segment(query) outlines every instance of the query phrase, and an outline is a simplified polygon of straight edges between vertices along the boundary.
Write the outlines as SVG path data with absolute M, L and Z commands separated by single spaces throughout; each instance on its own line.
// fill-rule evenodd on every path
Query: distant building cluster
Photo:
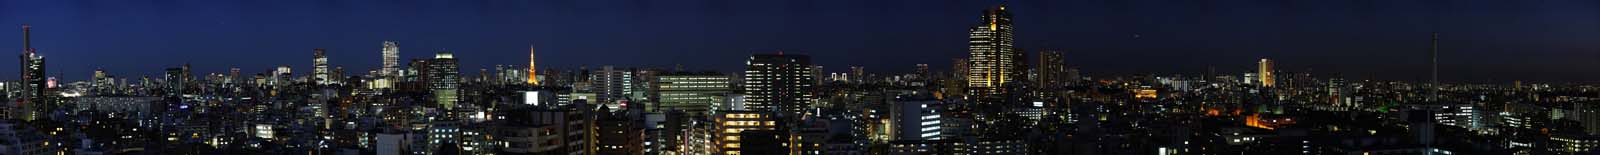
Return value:
M 311 49 L 310 75 L 294 75 L 290 66 L 253 69 L 230 68 L 228 73 L 193 73 L 191 68 L 211 66 L 172 65 L 155 77 L 116 76 L 97 69 L 88 81 L 60 81 L 46 73 L 44 57 L 29 45 L 30 27 L 25 25 L 19 80 L 0 83 L 0 96 L 10 101 L 0 107 L 0 154 L 219 154 L 233 152 L 252 154 L 529 154 L 552 155 L 626 154 L 630 155 L 911 154 L 1361 154 L 1573 154 L 1600 151 L 1600 86 L 1514 82 L 1509 84 L 1448 84 L 1345 79 L 1340 75 L 1290 71 L 1271 59 L 1238 60 L 1256 67 L 1194 75 L 1089 76 L 1067 62 L 1067 49 L 1022 49 L 1014 45 L 1012 14 L 1002 5 L 985 9 L 968 31 L 968 56 L 954 59 L 948 72 L 921 64 L 877 70 L 850 65 L 847 72 L 828 72 L 812 61 L 826 58 L 780 52 L 749 55 L 742 72 L 688 71 L 681 67 L 671 69 L 606 66 L 559 69 L 538 67 L 534 50 L 530 46 L 527 66 L 495 65 L 492 69 L 460 66 L 454 51 L 437 51 L 430 57 L 401 60 L 399 42 L 381 41 L 381 67 L 351 74 L 325 55 L 336 50 Z

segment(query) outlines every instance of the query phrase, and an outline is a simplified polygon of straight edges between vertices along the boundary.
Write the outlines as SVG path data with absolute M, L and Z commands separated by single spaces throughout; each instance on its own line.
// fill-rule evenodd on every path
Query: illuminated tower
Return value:
M 536 60 L 535 53 L 534 49 L 530 46 L 530 57 L 529 61 L 527 75 L 528 73 L 527 79 L 527 83 L 531 85 L 537 86 L 540 85 L 540 81 L 537 79 Z
M 24 45 L 24 53 L 19 56 L 21 64 L 21 76 L 23 93 L 21 98 L 24 103 L 22 110 L 28 111 L 18 111 L 14 110 L 10 112 L 21 114 L 20 117 L 12 117 L 18 119 L 33 120 L 35 115 L 31 112 L 39 106 L 45 96 L 45 89 L 47 85 L 45 70 L 45 59 L 36 53 L 36 49 L 31 47 L 31 26 L 27 25 L 23 25 Z
M 383 76 L 393 76 L 398 74 L 398 46 L 396 42 L 392 41 L 384 41 L 382 49 L 382 66 L 381 70 L 379 74 Z
M 314 83 L 323 85 L 330 84 L 332 80 L 329 74 L 330 71 L 325 53 L 325 49 L 321 48 L 315 48 L 313 56 L 313 80 L 317 81 Z
M 969 45 L 970 56 L 968 60 L 967 81 L 970 93 L 974 95 L 991 95 L 1000 93 L 1000 87 L 1009 82 L 1013 81 L 1015 77 L 1017 62 L 1019 55 L 1013 45 L 1013 32 L 1011 16 L 1002 5 L 984 11 L 978 24 L 969 29 L 970 34 Z
M 443 51 L 436 54 L 434 59 L 429 60 L 427 72 L 429 81 L 429 87 L 433 92 L 435 96 L 435 100 L 441 108 L 448 109 L 453 109 L 455 104 L 458 99 L 460 80 L 458 67 L 452 53 L 447 51 Z
M 1269 59 L 1263 58 L 1258 61 L 1258 77 L 1262 87 L 1273 87 L 1275 83 L 1274 75 L 1272 71 L 1273 61 Z

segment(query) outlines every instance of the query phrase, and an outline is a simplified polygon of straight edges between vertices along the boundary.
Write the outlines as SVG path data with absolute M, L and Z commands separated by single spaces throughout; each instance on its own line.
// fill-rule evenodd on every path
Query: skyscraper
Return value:
M 852 66 L 850 67 L 851 71 L 849 79 L 849 80 L 855 83 L 866 83 L 867 81 L 867 77 L 863 66 Z
M 968 91 L 975 96 L 999 94 L 1002 86 L 1016 78 L 1018 64 L 1016 60 L 1020 56 L 1013 45 L 1013 34 L 1011 16 L 1002 5 L 984 11 L 978 24 L 969 29 L 970 38 L 969 43 L 970 56 L 968 60 L 969 69 L 967 75 Z
M 1273 65 L 1273 61 L 1269 59 L 1263 58 L 1258 61 L 1258 72 L 1257 76 L 1259 79 L 1260 84 L 1264 87 L 1273 87 L 1275 84 L 1275 79 L 1272 67 Z
M 743 84 L 746 97 L 745 101 L 749 109 L 760 111 L 774 111 L 786 115 L 798 115 L 806 107 L 810 105 L 812 96 L 811 91 L 814 83 L 813 70 L 810 57 L 805 55 L 785 55 L 781 52 L 777 54 L 753 54 L 748 61 Z
M 37 104 L 44 103 L 40 100 L 45 97 L 45 89 L 47 85 L 45 70 L 45 59 L 36 53 L 36 49 L 31 47 L 31 25 L 23 25 L 24 45 L 24 53 L 19 56 L 21 64 L 21 68 L 20 72 L 22 83 L 22 89 L 24 92 L 22 95 L 24 109 L 29 111 L 12 111 L 15 112 L 20 112 L 25 115 L 19 119 L 29 120 L 33 119 L 31 111 L 40 106 Z
M 385 77 L 389 76 L 393 76 L 397 75 L 399 71 L 398 60 L 398 46 L 396 42 L 392 41 L 384 41 L 382 49 L 382 66 L 380 75 Z
M 1049 50 L 1039 52 L 1039 65 L 1037 66 L 1039 74 L 1039 80 L 1037 82 L 1039 88 L 1049 88 L 1064 85 L 1068 80 L 1066 77 L 1067 70 L 1062 52 Z
M 952 70 L 953 78 L 959 80 L 964 81 L 966 80 L 970 70 L 970 63 L 968 59 L 962 58 L 953 58 L 952 61 Z
M 452 53 L 448 51 L 441 51 L 435 55 L 434 59 L 429 61 L 427 71 L 429 81 L 429 88 L 435 96 L 435 100 L 438 106 L 445 109 L 453 109 L 455 104 L 458 99 L 460 79 L 458 67 Z
M 536 66 L 535 50 L 530 46 L 529 59 L 530 60 L 528 65 L 527 74 L 527 82 L 529 85 L 533 85 L 537 86 L 540 85 L 540 81 L 538 80 Z
M 312 76 L 313 76 L 312 80 L 314 80 L 316 84 L 322 85 L 331 84 L 332 80 L 330 74 L 330 70 L 325 53 L 325 49 L 321 48 L 315 48 L 313 56 L 313 67 L 314 65 Z

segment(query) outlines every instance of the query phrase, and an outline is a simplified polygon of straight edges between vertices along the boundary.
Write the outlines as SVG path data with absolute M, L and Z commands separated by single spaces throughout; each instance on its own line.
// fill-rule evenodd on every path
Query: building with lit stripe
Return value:
M 433 60 L 428 61 L 428 70 L 429 88 L 433 93 L 437 106 L 447 109 L 453 109 L 456 102 L 459 98 L 458 94 L 460 82 L 458 67 L 452 53 L 447 51 L 436 53 Z
M 712 146 L 718 150 L 717 154 L 730 155 L 739 155 L 743 146 L 742 143 L 745 138 L 741 136 L 742 133 L 756 131 L 776 131 L 778 126 L 774 117 L 769 114 L 757 111 L 719 111 L 713 119 L 716 132 L 714 134 L 716 145 Z
M 990 95 L 1002 93 L 1000 87 L 1007 83 L 1015 81 L 1019 72 L 1019 60 L 1021 55 L 1013 45 L 1013 31 L 1011 14 L 1005 10 L 1004 5 L 985 10 L 978 23 L 969 29 L 969 49 L 970 55 L 968 59 L 967 82 L 969 94 L 976 96 L 981 95 Z
M 313 67 L 312 80 L 315 80 L 315 84 L 325 85 L 330 84 L 334 81 L 330 75 L 330 70 L 326 56 L 325 49 L 321 48 L 315 48 L 313 56 Z
M 1264 87 L 1273 87 L 1275 84 L 1275 79 L 1273 71 L 1273 61 L 1269 59 L 1264 58 L 1259 60 L 1258 65 L 1258 72 L 1257 77 L 1260 78 L 1256 81 L 1260 82 L 1260 85 Z
M 391 76 L 395 76 L 399 74 L 398 53 L 398 46 L 396 42 L 392 41 L 384 41 L 382 49 L 382 67 L 379 74 L 386 77 Z

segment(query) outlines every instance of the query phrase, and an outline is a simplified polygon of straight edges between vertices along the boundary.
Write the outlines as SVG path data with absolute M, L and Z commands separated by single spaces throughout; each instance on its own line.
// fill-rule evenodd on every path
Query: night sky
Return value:
M 769 1 L 725 0 L 693 1 L 627 0 L 311 1 L 247 0 L 243 2 L 203 0 L 98 1 L 68 0 L 16 0 L 0 2 L 0 48 L 8 51 L 0 61 L 0 79 L 17 80 L 16 53 L 21 53 L 20 24 L 34 25 L 34 45 L 48 60 L 48 73 L 70 80 L 85 80 L 96 67 L 124 77 L 161 74 L 161 69 L 191 62 L 199 73 L 224 72 L 230 67 L 241 67 L 245 73 L 259 73 L 280 65 L 293 65 L 296 76 L 310 73 L 312 48 L 326 48 L 332 65 L 346 67 L 347 74 L 358 75 L 379 66 L 381 41 L 399 41 L 402 60 L 428 57 L 440 50 L 454 51 L 466 76 L 497 64 L 525 65 L 528 46 L 538 48 L 541 67 L 569 68 L 606 65 L 669 68 L 678 63 L 690 69 L 740 71 L 748 54 L 782 52 L 811 55 L 831 72 L 842 71 L 853 65 L 865 66 L 869 72 L 905 72 L 920 62 L 930 64 L 936 70 L 948 72 L 951 58 L 966 57 L 967 28 L 976 23 L 982 9 L 1000 2 L 969 0 L 823 0 Z M 1283 0 L 1020 0 L 1007 2 L 1016 17 L 1017 43 L 1031 55 L 1039 49 L 1064 49 L 1069 63 L 1092 75 L 1170 74 L 1200 75 L 1210 66 L 1225 74 L 1251 71 L 1256 58 L 1273 57 L 1284 71 L 1310 71 L 1323 76 L 1338 72 L 1351 79 L 1425 80 L 1430 32 L 1441 32 L 1441 79 L 1458 82 L 1561 81 L 1594 81 L 1600 73 L 1600 0 L 1327 0 L 1323 1 Z

